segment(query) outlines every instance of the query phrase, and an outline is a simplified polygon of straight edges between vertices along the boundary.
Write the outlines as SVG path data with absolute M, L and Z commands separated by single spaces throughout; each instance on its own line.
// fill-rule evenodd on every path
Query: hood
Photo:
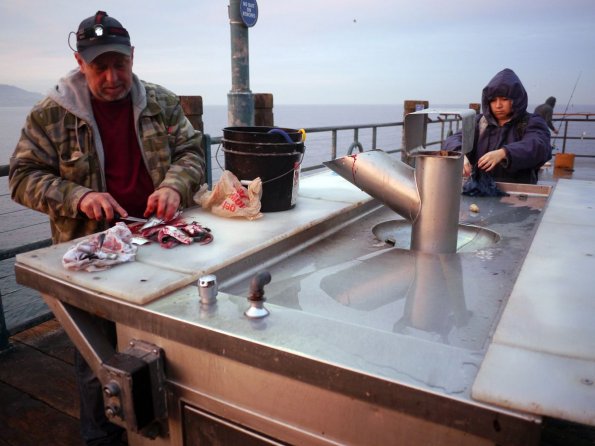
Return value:
M 556 98 L 554 97 L 550 97 L 544 102 L 549 105 L 553 108 L 555 107 L 556 102 Z
M 52 99 L 59 105 L 80 118 L 88 120 L 93 116 L 89 114 L 91 109 L 90 100 L 90 93 L 87 86 L 86 79 L 77 67 L 60 79 L 57 84 L 48 92 L 48 96 Z
M 524 115 L 526 111 L 528 103 L 528 96 L 525 89 L 520 80 L 513 70 L 506 68 L 495 75 L 483 90 L 482 95 L 482 111 L 491 123 L 495 123 L 495 119 L 492 115 L 490 109 L 490 101 L 495 97 L 506 97 L 512 100 L 512 121 Z
M 91 103 L 91 95 L 85 78 L 78 68 L 75 68 L 62 78 L 61 78 L 56 86 L 49 91 L 48 96 L 61 106 L 78 117 L 90 122 L 94 122 Z M 133 74 L 132 91 L 131 89 L 133 105 L 140 111 L 146 106 L 146 97 L 145 90 L 137 76 Z

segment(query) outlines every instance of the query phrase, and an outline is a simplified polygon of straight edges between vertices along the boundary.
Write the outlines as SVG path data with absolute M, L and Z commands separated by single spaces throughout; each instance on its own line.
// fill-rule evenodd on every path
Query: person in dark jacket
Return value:
M 482 113 L 478 115 L 473 149 L 468 153 L 464 168 L 464 176 L 470 176 L 472 166 L 485 172 L 489 172 L 496 181 L 536 184 L 538 169 L 551 158 L 550 134 L 544 120 L 538 116 L 527 112 L 528 96 L 520 80 L 513 70 L 506 68 L 495 75 L 482 91 Z M 443 146 L 444 150 L 461 150 L 461 131 L 446 139 Z
M 534 113 L 541 116 L 545 120 L 548 127 L 555 135 L 559 134 L 552 122 L 554 108 L 556 103 L 556 98 L 552 96 L 545 101 L 545 103 L 540 105 L 535 108 Z

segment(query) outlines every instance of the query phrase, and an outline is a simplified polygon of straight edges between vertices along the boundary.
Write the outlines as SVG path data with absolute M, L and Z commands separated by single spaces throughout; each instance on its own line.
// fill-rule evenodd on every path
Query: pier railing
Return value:
M 575 114 L 562 114 L 554 115 L 553 122 L 558 131 L 558 135 L 551 135 L 552 144 L 559 148 L 562 153 L 566 152 L 571 141 L 581 141 L 583 148 L 582 152 L 587 152 L 576 156 L 595 158 L 595 136 L 587 136 L 595 134 L 595 125 L 592 128 L 591 132 L 577 130 L 577 127 L 585 128 L 585 123 L 591 125 L 595 123 L 595 113 L 577 113 Z M 355 149 L 362 150 L 373 150 L 377 148 L 377 133 L 379 128 L 394 127 L 403 127 L 404 121 L 378 124 L 319 127 L 305 129 L 308 134 L 313 133 L 330 132 L 332 136 L 332 143 L 330 147 L 330 159 L 335 159 L 337 155 L 337 134 L 342 131 L 353 131 L 353 139 L 346 151 L 339 156 L 352 154 Z M 448 116 L 444 119 L 428 120 L 427 138 L 436 138 L 425 143 L 426 147 L 436 146 L 440 147 L 446 137 L 460 129 L 460 120 Z M 359 134 L 362 129 L 371 129 L 371 138 L 368 142 L 360 139 Z M 400 148 L 388 151 L 397 152 L 403 150 L 402 143 Z M 436 133 L 436 127 L 440 129 Z
M 404 121 L 396 122 L 305 128 L 307 136 L 307 153 L 301 170 L 305 172 L 323 167 L 322 162 L 328 160 L 362 151 L 372 150 L 380 148 L 389 153 L 397 153 L 403 150 L 403 133 Z M 556 129 L 560 129 L 558 135 L 552 134 L 552 143 L 556 148 L 558 152 L 564 153 L 575 146 L 580 140 L 581 151 L 574 156 L 595 158 L 595 137 L 590 135 L 595 135 L 595 113 L 555 115 L 553 121 Z M 446 115 L 438 119 L 428 119 L 425 147 L 429 148 L 434 147 L 439 148 L 446 137 L 460 129 L 460 121 L 453 116 Z M 207 135 L 207 146 L 211 148 L 208 167 L 211 175 L 209 183 L 218 177 L 222 168 L 220 149 L 221 137 L 211 137 Z M 309 141 L 313 134 L 326 135 L 326 141 L 317 141 L 318 146 L 324 145 L 326 152 L 317 149 L 315 156 L 310 155 L 310 146 Z M 392 129 L 392 143 L 387 146 L 386 142 L 379 147 L 379 132 L 385 129 Z M 345 139 L 345 134 L 352 134 Z M 587 127 L 592 130 L 585 131 Z
M 588 132 L 584 130 L 581 132 L 576 130 L 577 127 L 586 128 L 585 124 L 595 122 L 595 113 L 575 113 L 573 114 L 555 114 L 553 119 L 554 125 L 558 131 L 558 135 L 552 135 L 552 141 L 554 145 L 558 145 L 561 141 L 561 152 L 565 153 L 567 149 L 567 144 L 572 141 L 581 141 L 581 144 L 588 149 L 586 154 L 581 154 L 575 155 L 581 157 L 595 157 L 595 136 L 587 136 L 595 134 L 594 132 Z
M 328 136 L 328 153 L 319 153 L 319 157 L 313 157 L 303 165 L 302 170 L 306 171 L 322 167 L 319 159 L 328 160 L 353 153 L 355 151 L 373 150 L 378 148 L 378 133 L 380 129 L 390 128 L 395 130 L 392 147 L 387 148 L 383 146 L 382 149 L 392 153 L 401 151 L 403 147 L 402 133 L 404 121 L 383 123 L 363 124 L 306 128 L 306 135 L 319 134 Z M 559 130 L 558 135 L 552 134 L 552 144 L 558 148 L 562 153 L 573 149 L 569 146 L 579 141 L 582 148 L 577 157 L 584 157 L 595 158 L 595 135 L 595 125 L 595 113 L 576 113 L 572 114 L 555 114 L 553 119 L 554 125 Z M 456 132 L 459 128 L 459 121 L 455 119 L 453 114 L 452 118 L 447 116 L 443 119 L 428 119 L 426 147 L 440 146 L 444 139 L 452 132 Z M 219 151 L 222 136 L 213 136 L 206 134 L 205 139 L 205 146 L 211 156 L 207 156 L 207 169 L 209 173 L 210 185 L 214 179 L 218 177 L 217 171 L 221 169 L 221 164 Z M 344 147 L 339 147 L 339 135 L 346 132 L 352 132 L 352 137 Z M 0 165 L 0 177 L 8 175 L 9 165 Z M 363 131 L 367 131 L 366 136 L 362 136 Z M 593 129 L 585 132 L 584 128 Z M 338 149 L 343 149 L 342 154 Z

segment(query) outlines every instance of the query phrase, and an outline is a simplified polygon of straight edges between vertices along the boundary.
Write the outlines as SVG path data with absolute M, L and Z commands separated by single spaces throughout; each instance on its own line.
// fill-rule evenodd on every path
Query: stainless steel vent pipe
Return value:
M 458 232 L 463 154 L 471 150 L 475 123 L 475 110 L 441 111 L 426 109 L 407 115 L 405 120 L 406 144 L 405 150 L 415 161 L 415 168 L 411 167 L 381 150 L 375 150 L 347 156 L 323 163 L 328 167 L 408 220 L 412 222 L 411 250 L 439 254 L 456 252 Z M 463 143 L 461 152 L 426 151 L 422 144 L 425 139 L 419 132 L 424 132 L 426 115 L 431 113 L 457 115 L 462 118 Z
M 414 154 L 415 164 L 415 185 L 420 197 L 421 209 L 416 218 L 412 220 L 411 249 L 423 252 L 440 254 L 456 252 L 458 233 L 460 202 L 462 183 L 461 177 L 463 166 L 463 155 L 459 152 L 449 152 L 445 154 L 437 152 Z

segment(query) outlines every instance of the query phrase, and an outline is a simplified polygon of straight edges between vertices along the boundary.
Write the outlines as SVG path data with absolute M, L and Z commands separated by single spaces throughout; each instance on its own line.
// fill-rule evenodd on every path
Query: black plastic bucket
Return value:
M 299 178 L 304 150 L 301 133 L 297 130 L 263 126 L 261 127 L 231 127 L 223 129 L 222 145 L 225 156 L 225 169 L 230 171 L 241 181 L 251 181 L 258 177 L 261 177 L 263 189 L 261 200 L 261 212 L 274 212 L 287 210 L 295 207 L 299 185 Z

